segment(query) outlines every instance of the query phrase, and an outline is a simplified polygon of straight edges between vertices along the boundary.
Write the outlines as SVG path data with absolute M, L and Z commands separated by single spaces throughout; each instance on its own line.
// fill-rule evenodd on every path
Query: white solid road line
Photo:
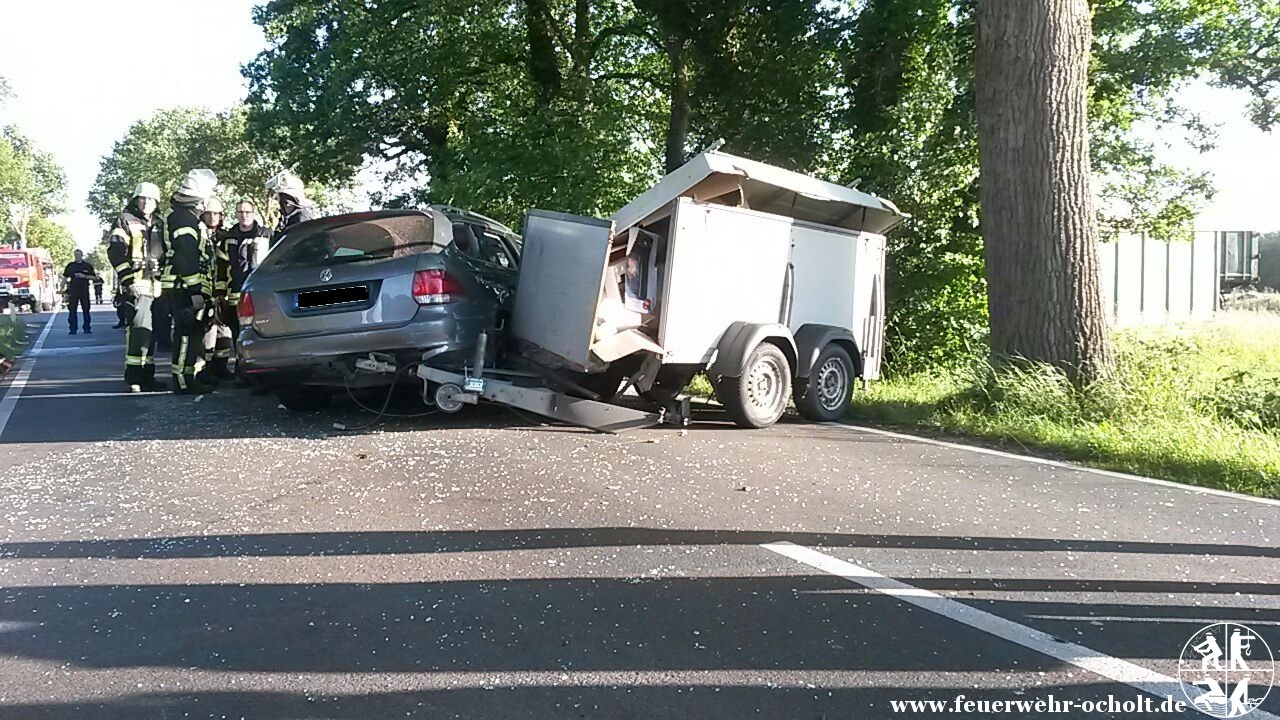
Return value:
M 1184 484 L 1166 480 L 1083 466 L 1070 463 L 1024 455 L 986 448 L 864 426 L 833 422 L 825 424 L 834 427 L 848 429 L 943 447 L 989 455 L 1126 480 L 1141 482 L 1184 491 L 1218 496 L 1280 507 L 1280 500 L 1253 496 L 1217 489 Z
M 761 547 L 801 563 L 926 610 L 1114 681 L 1128 685 L 1161 699 L 1168 697 L 1185 700 L 1180 682 L 1176 679 L 1124 660 L 1118 659 L 972 607 L 803 546 L 785 542 L 763 543 Z M 1256 709 L 1247 716 L 1252 720 L 1280 720 L 1276 715 Z M 1182 639 L 1174 638 L 1171 643 L 1181 643 Z
M 31 374 L 36 361 L 36 355 L 43 345 L 60 311 L 55 309 L 47 319 L 44 327 L 34 345 L 20 357 L 21 368 L 10 385 L 4 397 L 0 402 L 0 436 L 2 436 L 19 398 Z

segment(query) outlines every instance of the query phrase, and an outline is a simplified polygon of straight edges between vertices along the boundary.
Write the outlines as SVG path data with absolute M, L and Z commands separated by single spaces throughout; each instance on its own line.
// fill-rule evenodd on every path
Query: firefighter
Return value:
M 260 222 L 255 204 L 251 200 L 245 199 L 237 203 L 235 211 L 236 221 L 226 232 L 226 251 L 229 263 L 227 270 L 227 318 L 234 350 L 239 336 L 238 306 L 245 279 L 256 267 L 265 253 L 272 232 Z M 236 376 L 240 385 L 248 384 L 237 362 Z
M 266 182 L 266 190 L 275 195 L 279 206 L 280 218 L 271 237 L 270 244 L 273 248 L 289 227 L 315 218 L 314 209 L 305 196 L 305 187 L 301 179 L 286 169 Z
M 202 206 L 201 219 L 207 244 L 213 248 L 214 262 L 212 276 L 212 311 L 204 337 L 204 347 L 208 361 L 202 381 L 212 385 L 222 379 L 230 379 L 232 375 L 228 367 L 231 350 L 230 314 L 227 301 L 230 262 L 226 247 L 227 237 L 222 227 L 224 208 L 219 198 L 211 195 Z
M 126 329 L 124 378 L 131 392 L 166 390 L 167 386 L 155 377 L 154 351 L 156 346 L 153 322 L 154 305 L 162 292 L 162 279 L 165 256 L 164 222 L 156 215 L 160 195 L 156 184 L 142 181 L 135 189 L 133 197 L 120 215 L 110 233 L 107 254 L 117 276 L 118 316 Z
M 168 292 L 174 328 L 172 366 L 175 393 L 200 394 L 211 392 L 213 388 L 195 377 L 203 371 L 205 330 L 212 313 L 212 276 L 214 260 L 213 251 L 200 218 L 201 205 L 213 192 L 217 180 L 212 170 L 198 169 L 189 172 L 171 199 L 171 211 L 167 220 L 169 244 L 168 274 L 172 280 L 172 287 Z

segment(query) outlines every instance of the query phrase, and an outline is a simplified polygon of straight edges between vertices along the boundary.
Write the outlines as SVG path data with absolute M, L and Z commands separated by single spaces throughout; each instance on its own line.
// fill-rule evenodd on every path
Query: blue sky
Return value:
M 96 222 L 84 208 L 85 197 L 98 169 L 99 161 L 134 121 L 166 106 L 201 105 L 220 110 L 241 100 L 246 88 L 238 69 L 261 49 L 265 41 L 250 17 L 254 0 L 10 0 L 4 10 L 5 22 L 0 27 L 0 75 L 7 79 L 16 95 L 0 111 L 0 123 L 14 123 L 57 159 L 67 172 L 72 213 L 65 219 L 81 246 L 89 248 L 101 237 Z M 1205 207 L 1198 224 L 1201 229 L 1280 229 L 1280 133 L 1263 134 L 1244 121 L 1244 95 L 1196 85 L 1183 95 L 1212 122 L 1223 123 L 1220 149 L 1203 156 L 1176 147 L 1168 151 L 1169 158 L 1215 173 L 1219 195 Z
M 193 105 L 221 109 L 240 101 L 247 89 L 238 69 L 264 46 L 264 38 L 251 19 L 251 0 L 6 0 L 4 24 L 0 24 L 0 71 L 15 94 L 0 111 L 0 123 L 17 125 L 62 165 L 68 176 L 68 202 L 74 211 L 66 220 L 80 246 L 90 248 L 102 237 L 95 219 L 84 209 L 85 199 L 102 159 L 133 122 L 165 107 Z

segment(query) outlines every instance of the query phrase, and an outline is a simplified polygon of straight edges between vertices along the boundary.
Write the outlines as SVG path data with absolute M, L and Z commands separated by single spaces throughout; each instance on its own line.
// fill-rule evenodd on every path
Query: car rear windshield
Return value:
M 275 268 L 316 266 L 376 260 L 424 253 L 440 247 L 433 245 L 434 229 L 432 217 L 424 215 L 405 215 L 364 220 L 342 225 L 323 227 L 299 238 L 287 238 L 284 245 L 272 254 Z

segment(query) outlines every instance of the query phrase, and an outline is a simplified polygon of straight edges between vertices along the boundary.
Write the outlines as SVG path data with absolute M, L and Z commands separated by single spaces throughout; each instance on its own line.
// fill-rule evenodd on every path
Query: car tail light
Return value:
M 412 287 L 412 294 L 416 302 L 421 305 L 448 303 L 464 294 L 463 288 L 457 280 L 446 272 L 439 269 L 430 269 L 415 272 Z
M 237 305 L 237 314 L 242 327 L 252 325 L 255 313 L 254 308 L 252 293 L 246 292 L 240 298 Z

